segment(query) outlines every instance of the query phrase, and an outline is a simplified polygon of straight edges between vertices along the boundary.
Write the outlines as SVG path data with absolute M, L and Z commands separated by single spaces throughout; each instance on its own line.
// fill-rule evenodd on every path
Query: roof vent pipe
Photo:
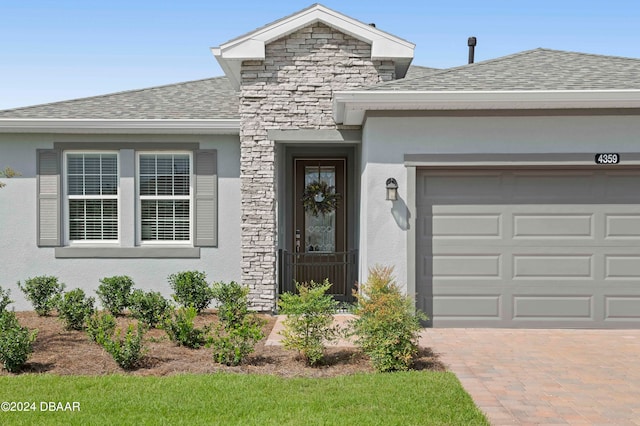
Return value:
M 475 51 L 475 47 L 477 44 L 477 38 L 475 37 L 469 37 L 468 40 L 469 53 L 468 62 L 469 64 L 473 64 L 474 62 Z

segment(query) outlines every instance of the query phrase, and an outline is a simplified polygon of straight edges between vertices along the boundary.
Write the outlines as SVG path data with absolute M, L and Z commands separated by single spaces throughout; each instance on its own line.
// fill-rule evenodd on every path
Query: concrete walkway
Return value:
M 426 329 L 422 334 L 420 344 L 431 348 L 457 376 L 476 403 L 486 414 L 493 425 L 640 425 L 640 330 L 516 330 L 494 329 Z

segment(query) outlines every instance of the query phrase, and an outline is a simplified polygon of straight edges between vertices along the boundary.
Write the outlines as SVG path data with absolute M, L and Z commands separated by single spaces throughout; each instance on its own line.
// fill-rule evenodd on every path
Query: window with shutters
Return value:
M 162 152 L 151 153 L 139 152 L 137 156 L 138 184 L 138 206 L 139 240 L 141 244 L 152 243 L 191 243 L 192 227 L 192 155 L 188 152 L 176 152 L 172 153 Z
M 55 247 L 56 258 L 172 258 L 195 258 L 200 256 L 200 247 L 218 247 L 218 192 L 217 151 L 213 149 L 199 149 L 196 144 L 159 143 L 145 150 L 139 150 L 143 143 L 94 143 L 90 149 L 84 149 L 87 143 L 54 143 L 54 149 L 37 149 L 37 246 L 42 247 Z
M 69 242 L 116 242 L 119 236 L 118 181 L 118 154 L 114 152 L 67 152 L 65 156 L 66 190 L 66 209 L 68 222 L 67 237 Z

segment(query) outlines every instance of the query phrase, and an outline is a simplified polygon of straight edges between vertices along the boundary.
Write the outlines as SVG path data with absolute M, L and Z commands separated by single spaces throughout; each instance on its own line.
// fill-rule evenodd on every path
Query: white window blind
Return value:
M 118 162 L 116 153 L 68 153 L 66 157 L 66 167 L 69 231 L 69 240 L 75 241 L 118 240 Z
M 178 241 L 189 242 L 191 237 L 191 155 L 186 153 L 173 153 L 151 154 L 144 153 L 139 155 L 139 185 L 140 207 L 140 232 L 142 241 Z

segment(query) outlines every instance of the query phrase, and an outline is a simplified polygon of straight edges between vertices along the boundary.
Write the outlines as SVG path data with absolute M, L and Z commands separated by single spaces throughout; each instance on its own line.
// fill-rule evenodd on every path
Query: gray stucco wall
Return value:
M 266 45 L 265 61 L 244 61 L 241 72 L 241 134 L 242 246 L 242 279 L 251 289 L 250 295 L 254 308 L 268 312 L 275 307 L 276 281 L 277 218 L 276 213 L 276 167 L 282 167 L 275 163 L 275 142 L 268 139 L 267 131 L 271 129 L 334 129 L 331 98 L 334 90 L 361 87 L 393 79 L 395 70 L 392 61 L 371 61 L 371 46 L 318 22 Z
M 240 281 L 240 149 L 238 137 L 231 135 L 209 136 L 103 135 L 49 135 L 3 134 L 0 138 L 0 168 L 11 167 L 21 173 L 20 177 L 2 180 L 8 185 L 0 190 L 0 287 L 10 288 L 15 310 L 30 310 L 31 306 L 15 283 L 37 275 L 55 275 L 71 289 L 80 287 L 93 296 L 101 278 L 116 275 L 130 275 L 139 289 L 161 291 L 167 298 L 172 294 L 166 279 L 169 274 L 184 270 L 198 270 L 206 272 L 209 281 Z M 87 142 L 88 148 L 92 142 L 124 142 L 147 143 L 198 143 L 201 149 L 216 149 L 218 154 L 218 247 L 200 249 L 200 259 L 56 259 L 53 248 L 37 248 L 36 243 L 36 149 L 52 149 L 54 142 Z

